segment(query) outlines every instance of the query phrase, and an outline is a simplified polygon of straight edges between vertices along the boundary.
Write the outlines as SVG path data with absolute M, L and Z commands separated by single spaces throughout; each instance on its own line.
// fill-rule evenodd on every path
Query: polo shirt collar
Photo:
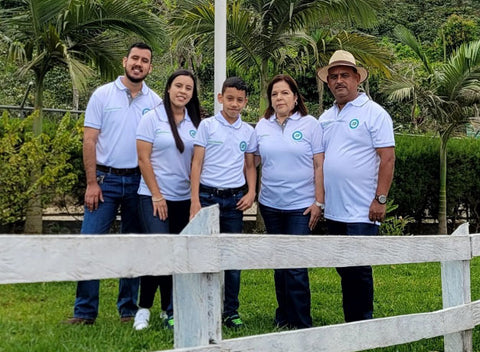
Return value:
M 348 104 L 358 107 L 362 106 L 371 99 L 363 92 L 359 92 L 357 97 L 352 101 L 348 102 L 345 106 L 350 105 Z M 337 108 L 338 110 L 338 106 L 335 100 L 335 105 Z
M 218 112 L 215 116 L 215 119 L 222 124 L 226 126 L 232 127 L 236 129 L 238 129 L 241 127 L 242 123 L 241 116 L 232 124 L 231 124 L 225 119 L 221 113 L 222 112 Z
M 168 117 L 166 113 L 164 102 L 161 103 L 162 110 L 160 111 L 156 110 L 159 112 L 158 114 L 160 121 L 169 123 L 168 122 Z M 191 119 L 188 113 L 188 111 L 185 107 L 185 115 L 184 120 L 181 121 L 182 124 L 185 121 L 190 121 L 191 123 Z
M 117 88 L 124 91 L 128 91 L 129 89 L 123 84 L 122 79 L 123 76 L 118 76 L 116 80 L 115 79 L 115 84 Z M 148 91 L 149 89 L 145 82 L 143 80 L 142 85 L 142 90 L 141 88 L 142 95 L 144 95 L 148 94 Z
M 298 111 L 292 115 L 287 118 L 288 119 L 294 120 L 298 120 L 302 117 Z M 269 121 L 271 122 L 275 122 L 275 120 L 277 120 L 276 114 L 274 114 L 270 116 Z

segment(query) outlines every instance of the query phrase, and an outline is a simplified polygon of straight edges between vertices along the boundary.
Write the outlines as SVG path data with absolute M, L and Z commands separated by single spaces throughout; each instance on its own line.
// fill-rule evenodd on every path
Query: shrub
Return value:
M 48 204 L 57 195 L 72 191 L 78 181 L 78 172 L 72 164 L 81 154 L 82 142 L 81 142 L 83 119 L 73 120 L 68 112 L 59 122 L 44 128 L 45 132 L 36 138 L 32 132 L 32 121 L 36 112 L 24 119 L 12 118 L 5 112 L 2 116 L 0 122 L 0 158 L 2 166 L 0 170 L 0 225 L 8 224 L 17 222 L 23 219 L 27 201 L 36 189 L 42 188 L 42 204 Z M 34 183 L 30 183 L 30 170 L 41 164 L 42 176 Z
M 439 183 L 439 137 L 396 135 L 396 162 L 394 179 L 389 197 L 394 199 L 398 207 L 392 214 L 399 216 L 409 216 L 414 218 L 417 223 L 425 219 L 438 217 Z M 452 224 L 460 218 L 465 219 L 471 223 L 474 230 L 480 227 L 480 180 L 478 176 L 480 172 L 480 140 L 471 138 L 455 138 L 448 141 L 447 162 L 447 215 Z

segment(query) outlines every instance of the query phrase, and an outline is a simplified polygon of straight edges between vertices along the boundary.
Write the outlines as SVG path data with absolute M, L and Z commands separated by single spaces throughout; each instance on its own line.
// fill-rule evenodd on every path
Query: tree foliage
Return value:
M 401 101 L 413 101 L 413 106 L 419 108 L 425 117 L 432 121 L 441 138 L 440 150 L 439 225 L 439 230 L 441 234 L 447 233 L 447 205 L 446 186 L 447 164 L 447 144 L 451 136 L 460 126 L 464 126 L 472 118 L 479 114 L 476 104 L 480 103 L 480 40 L 462 44 L 450 57 L 446 63 L 435 66 L 432 65 L 421 44 L 408 29 L 400 27 L 396 32 L 399 40 L 413 50 L 417 55 L 425 74 L 419 76 L 414 75 L 406 79 L 401 75 L 397 76 L 397 80 L 392 80 L 389 89 L 391 99 Z
M 368 26 L 375 22 L 375 7 L 379 4 L 378 0 L 333 1 L 281 0 L 252 1 L 248 0 L 234 0 L 228 2 L 227 27 L 227 49 L 230 62 L 245 72 L 255 72 L 259 80 L 260 112 L 266 107 L 266 87 L 271 76 L 280 72 L 301 73 L 311 69 L 311 62 L 305 55 L 311 55 L 318 59 L 319 45 L 309 31 L 335 20 Z M 190 1 L 180 2 L 170 16 L 171 34 L 176 40 L 176 46 L 185 46 L 184 42 L 191 43 L 210 52 L 213 46 L 214 22 L 214 5 L 212 0 Z M 349 39 L 352 43 L 358 36 L 352 35 Z M 326 56 L 332 54 L 321 51 Z
M 46 75 L 56 67 L 67 68 L 74 90 L 85 90 L 88 78 L 92 76 L 92 66 L 98 68 L 102 76 L 111 78 L 119 71 L 121 58 L 124 54 L 127 36 L 135 35 L 157 46 L 161 27 L 159 19 L 149 11 L 148 5 L 131 0 L 10 0 L 7 6 L 0 8 L 0 38 L 7 47 L 7 58 L 19 65 L 18 74 L 22 77 L 29 73 L 33 73 L 35 94 L 34 106 L 37 111 L 33 120 L 32 129 L 35 136 L 41 137 L 43 125 L 43 104 Z M 30 169 L 31 184 L 38 185 L 35 193 L 30 196 L 27 207 L 25 233 L 40 233 L 42 229 L 42 212 L 41 189 L 39 180 L 42 176 L 40 164 Z
M 5 111 L 1 117 L 0 124 L 0 171 L 0 225 L 9 224 L 24 220 L 27 202 L 35 193 L 40 186 L 43 190 L 42 197 L 43 203 L 50 203 L 56 196 L 72 192 L 78 182 L 78 168 L 73 167 L 80 157 L 82 146 L 83 119 L 72 119 L 68 112 L 59 122 L 54 124 L 49 124 L 50 128 L 39 136 L 34 135 L 32 131 L 32 124 L 38 111 L 31 115 L 24 119 L 10 117 Z M 41 175 L 34 184 L 30 182 L 30 170 L 41 165 Z

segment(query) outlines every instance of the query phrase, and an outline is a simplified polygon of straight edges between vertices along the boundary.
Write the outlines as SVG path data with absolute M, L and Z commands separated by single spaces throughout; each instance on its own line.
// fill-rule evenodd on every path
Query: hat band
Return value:
M 340 61 L 335 61 L 329 64 L 330 68 L 332 66 L 346 66 L 357 67 L 356 64 L 349 61 L 339 60 Z

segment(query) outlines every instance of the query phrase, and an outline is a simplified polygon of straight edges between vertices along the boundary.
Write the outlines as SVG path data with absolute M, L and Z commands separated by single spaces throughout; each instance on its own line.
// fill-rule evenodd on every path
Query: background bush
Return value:
M 83 119 L 72 118 L 68 112 L 61 119 L 51 120 L 46 119 L 44 123 L 44 132 L 39 136 L 33 136 L 32 129 L 33 114 L 25 118 L 12 118 L 5 111 L 0 120 L 0 178 L 0 225 L 11 224 L 17 224 L 23 220 L 27 202 L 36 189 L 42 188 L 42 204 L 47 207 L 56 197 L 74 193 L 78 190 L 83 169 L 81 162 Z M 41 165 L 42 175 L 34 184 L 30 178 L 30 171 L 37 165 Z
M 78 118 L 67 114 L 61 117 L 45 117 L 43 140 L 42 145 L 31 133 L 31 116 L 24 119 L 11 117 L 5 112 L 0 121 L 0 158 L 2 166 L 0 173 L 0 225 L 20 223 L 23 219 L 26 202 L 34 187 L 44 187 L 44 207 L 63 200 L 67 195 L 70 202 L 82 204 L 85 182 L 82 158 L 82 135 L 83 117 Z M 417 233 L 417 227 L 427 220 L 436 219 L 438 215 L 439 183 L 439 138 L 432 136 L 396 135 L 396 163 L 394 181 L 389 195 L 393 208 L 389 213 L 389 217 L 407 227 L 405 233 Z M 477 232 L 480 228 L 480 140 L 472 138 L 451 139 L 448 145 L 447 193 L 448 215 L 452 229 L 459 219 L 470 221 L 472 231 Z M 43 176 L 38 184 L 31 185 L 29 181 L 29 171 L 35 163 L 42 163 Z
M 394 213 L 401 216 L 411 216 L 418 224 L 427 219 L 436 219 L 438 215 L 439 185 L 439 137 L 396 135 L 396 157 L 395 174 L 390 196 L 398 206 Z M 480 140 L 471 138 L 454 138 L 448 142 L 447 171 L 447 215 L 453 227 L 456 220 L 465 219 L 471 223 L 473 232 L 480 228 L 480 181 L 478 175 L 480 175 Z

